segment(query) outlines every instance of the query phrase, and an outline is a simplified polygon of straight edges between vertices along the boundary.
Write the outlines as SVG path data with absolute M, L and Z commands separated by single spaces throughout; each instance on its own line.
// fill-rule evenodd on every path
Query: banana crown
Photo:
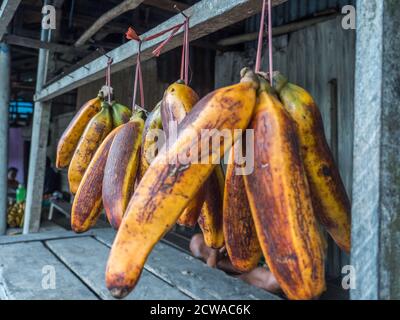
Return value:
M 273 77 L 273 85 L 275 89 L 278 93 L 281 93 L 282 89 L 288 84 L 288 79 L 279 72 L 274 72 Z
M 147 118 L 147 116 L 145 110 L 141 110 L 140 109 L 133 111 L 132 116 L 130 120 L 135 120 L 139 118 L 143 120 L 144 122 Z
M 241 77 L 241 83 L 248 82 L 252 83 L 254 88 L 254 89 L 258 90 L 258 89 L 260 85 L 259 81 L 259 77 L 254 73 L 254 71 L 247 67 L 246 67 L 242 69 L 240 73 Z
M 260 92 L 265 92 L 271 95 L 277 96 L 277 92 L 276 91 L 270 84 L 266 77 L 266 74 L 264 73 L 259 73 L 258 76 L 259 81 L 260 85 L 258 90 L 258 94 L 262 93 Z

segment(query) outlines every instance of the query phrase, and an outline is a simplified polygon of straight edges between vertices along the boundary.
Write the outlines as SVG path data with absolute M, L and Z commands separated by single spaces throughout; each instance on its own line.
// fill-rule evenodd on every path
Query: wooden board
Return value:
M 95 239 L 88 237 L 82 238 L 73 238 L 61 240 L 55 240 L 45 241 L 48 248 L 75 273 L 88 286 L 97 293 L 100 298 L 108 300 L 113 299 L 105 285 L 104 274 L 109 253 L 109 248 Z M 189 300 L 189 297 L 185 295 L 181 292 L 155 276 L 145 269 L 136 288 L 126 299 L 131 300 L 147 300 L 151 299 L 162 300 Z
M 9 24 L 14 16 L 15 12 L 16 12 L 21 1 L 22 0 L 3 0 L 0 9 L 0 40 L 2 40 L 3 36 L 6 32 Z
M 75 277 L 73 273 L 69 270 L 38 241 L 33 243 L 22 243 L 6 245 L 0 245 L 0 300 L 5 299 L 44 299 L 48 300 L 59 299 L 98 299 L 93 293 Z M 55 272 L 55 290 L 47 286 L 52 283 L 46 280 L 51 274 L 51 267 Z
M 260 11 L 262 3 L 258 0 L 203 0 L 184 11 L 190 18 L 190 41 L 195 40 L 249 17 Z M 35 101 L 46 101 L 88 83 L 103 77 L 107 64 L 107 57 L 103 56 L 72 72 L 68 75 L 37 92 L 35 96 Z M 108 55 L 113 58 L 112 72 L 116 72 L 131 66 L 135 64 L 138 45 L 135 41 L 130 41 L 108 53 Z M 183 22 L 183 16 L 178 14 L 144 34 L 143 37 L 153 35 L 169 28 Z M 152 50 L 169 36 L 167 34 L 159 38 L 142 44 L 142 62 L 153 57 Z M 182 45 L 182 30 L 180 30 L 172 40 L 164 47 L 163 52 L 167 51 Z M 277 5 L 287 1 L 285 0 L 273 0 L 273 6 Z
M 240 280 L 227 275 L 223 272 L 219 270 L 210 268 L 205 264 L 189 255 L 167 245 L 161 242 L 156 245 L 146 262 L 145 269 L 151 272 L 194 299 L 202 299 L 219 300 L 223 299 L 232 300 L 253 300 L 257 299 L 268 300 L 275 300 L 279 298 L 265 291 L 249 285 Z M 115 235 L 114 231 L 107 229 L 99 230 L 95 231 L 95 237 L 111 247 Z
M 93 235 L 93 231 L 90 231 L 83 234 L 77 234 L 71 231 L 50 231 L 48 232 L 38 233 L 34 233 L 26 235 L 6 236 L 0 236 L 0 245 L 18 243 L 30 242 L 35 241 L 41 241 L 55 239 L 59 239 L 75 237 L 83 237 Z

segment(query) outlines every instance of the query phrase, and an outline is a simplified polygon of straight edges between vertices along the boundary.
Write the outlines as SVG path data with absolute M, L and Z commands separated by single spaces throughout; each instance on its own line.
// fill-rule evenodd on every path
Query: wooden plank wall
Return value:
M 274 70 L 278 70 L 287 75 L 289 80 L 307 89 L 315 99 L 321 111 L 327 137 L 340 169 L 347 190 L 350 196 L 352 189 L 353 133 L 354 111 L 354 78 L 355 56 L 355 30 L 343 30 L 341 26 L 341 17 L 280 37 L 274 38 Z M 240 69 L 244 66 L 253 64 L 255 59 L 255 53 L 252 49 L 246 52 L 229 52 L 216 57 L 216 86 L 218 87 L 230 84 L 239 80 Z M 348 264 L 348 257 L 339 252 L 336 246 L 330 245 L 328 268 L 328 274 L 334 277 L 340 276 L 341 265 Z M 264 54 L 263 61 L 263 69 L 268 71 L 268 58 Z

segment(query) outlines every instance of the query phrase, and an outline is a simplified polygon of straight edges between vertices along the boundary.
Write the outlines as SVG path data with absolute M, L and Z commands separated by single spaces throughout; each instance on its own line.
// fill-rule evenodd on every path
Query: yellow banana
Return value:
M 165 92 L 164 95 L 161 106 L 161 115 L 163 127 L 165 131 L 168 140 L 170 125 L 172 123 L 179 124 L 192 109 L 194 105 L 198 102 L 199 98 L 195 91 L 185 84 L 180 79 L 178 81 L 169 86 Z M 177 222 L 180 225 L 193 228 L 196 224 L 204 202 L 204 190 L 202 187 L 198 194 L 190 201 L 188 205 L 183 211 Z
M 140 181 L 143 176 L 147 170 L 151 163 L 158 153 L 157 142 L 158 136 L 156 130 L 162 130 L 161 110 L 161 101 L 160 101 L 146 119 L 143 136 L 141 148 L 140 171 L 138 180 Z
M 317 222 L 314 216 L 310 192 L 301 157 L 295 125 L 279 100 L 271 94 L 271 88 L 266 82 L 262 80 L 258 103 L 250 128 L 254 130 L 255 141 L 254 150 L 254 172 L 249 175 L 244 175 L 244 179 L 249 202 L 259 241 L 265 258 L 270 268 L 282 289 L 289 299 L 312 299 L 318 297 L 325 290 L 324 257 L 324 248 Z
M 198 220 L 199 225 L 203 233 L 205 243 L 208 247 L 216 249 L 222 248 L 224 244 L 224 240 L 222 212 L 225 180 L 223 171 L 221 166 L 217 165 L 214 171 L 204 185 L 205 200 Z
M 101 103 L 102 99 L 100 95 L 99 96 L 85 103 L 74 117 L 62 135 L 57 146 L 56 163 L 56 168 L 63 168 L 67 167 L 70 163 L 73 156 L 74 152 L 83 133 L 86 127 L 89 122 L 101 109 Z
M 223 230 L 225 238 L 225 244 L 229 258 L 233 266 L 238 270 L 242 272 L 248 272 L 256 268 L 262 255 L 247 196 L 243 177 L 240 173 L 241 169 L 235 162 L 234 154 L 236 146 L 232 147 L 226 173 L 223 212 Z
M 131 111 L 128 107 L 114 101 L 111 108 L 113 123 L 113 127 L 115 128 L 128 122 L 132 116 L 132 112 Z
M 138 113 L 133 116 L 129 122 L 121 126 L 122 129 L 117 133 L 113 141 L 106 164 L 103 182 L 103 204 L 110 224 L 116 229 L 118 229 L 128 203 L 133 193 L 135 181 L 137 173 L 140 156 L 140 148 L 144 126 L 144 121 L 141 117 L 142 115 Z
M 106 273 L 106 285 L 114 297 L 121 298 L 127 295 L 135 286 L 143 269 L 144 264 L 153 247 L 174 224 L 183 210 L 197 193 L 214 169 L 219 159 L 232 144 L 234 140 L 232 132 L 235 129 L 244 129 L 248 126 L 256 101 L 256 91 L 258 87 L 258 79 L 251 71 L 246 70 L 241 73 L 243 77 L 241 83 L 214 91 L 201 100 L 185 118 L 180 125 L 178 137 L 173 145 L 162 149 L 149 168 L 136 189 L 130 201 L 110 253 Z M 226 136 L 225 144 L 215 146 L 203 156 L 200 163 L 189 162 L 184 164 L 182 159 L 191 154 L 193 146 L 197 144 L 209 144 L 214 135 L 200 134 L 206 129 L 214 129 L 227 131 L 232 134 Z
M 287 79 L 277 72 L 274 79 L 281 100 L 295 122 L 302 152 L 302 156 L 307 174 L 312 196 L 315 213 L 320 223 L 324 226 L 335 241 L 343 250 L 349 253 L 351 244 L 351 208 L 350 201 L 348 197 L 338 169 L 335 163 L 326 139 L 321 115 L 317 106 L 308 92 L 301 88 L 288 82 Z
M 112 119 L 109 106 L 106 102 L 102 102 L 102 109 L 91 120 L 87 126 L 78 144 L 68 170 L 68 179 L 71 193 L 75 194 L 77 191 L 83 176 L 94 154 L 99 146 L 112 129 Z
M 98 148 L 84 175 L 73 202 L 71 217 L 71 224 L 72 230 L 78 233 L 86 232 L 91 227 L 95 224 L 102 210 L 102 185 L 104 174 L 105 166 L 114 137 L 122 128 L 118 127 L 109 134 Z

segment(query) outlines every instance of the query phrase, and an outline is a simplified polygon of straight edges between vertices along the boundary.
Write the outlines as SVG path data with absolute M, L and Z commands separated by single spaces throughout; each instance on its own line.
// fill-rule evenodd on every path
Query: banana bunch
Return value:
M 8 206 L 7 215 L 7 222 L 8 226 L 13 228 L 18 227 L 22 228 L 23 226 L 24 216 L 25 206 L 25 202 L 21 202 L 19 203 L 15 203 L 11 204 Z
M 138 170 L 139 158 L 139 154 L 142 138 L 142 134 L 144 126 L 143 112 L 135 112 L 128 122 L 117 127 L 105 138 L 95 153 L 82 179 L 74 199 L 71 215 L 71 225 L 73 230 L 78 233 L 86 232 L 95 224 L 104 206 L 108 220 L 111 225 L 117 230 L 120 223 L 127 204 L 130 198 L 136 178 Z
M 255 107 L 259 82 L 257 77 L 252 71 L 245 69 L 242 73 L 241 83 L 214 91 L 199 101 L 190 112 L 181 112 L 185 115 L 178 127 L 177 139 L 161 149 L 153 160 L 137 186 L 130 200 L 111 250 L 106 271 L 106 284 L 112 295 L 118 298 L 124 297 L 134 288 L 138 281 L 146 260 L 155 244 L 172 228 L 193 199 L 197 197 L 204 184 L 216 169 L 218 161 L 234 142 L 235 138 L 233 131 L 237 128 L 243 130 L 247 128 Z M 216 129 L 220 131 L 226 130 L 233 134 L 228 135 L 226 143 L 215 146 L 206 154 L 201 154 L 202 160 L 197 163 L 181 163 L 180 159 L 191 156 L 194 140 L 200 137 L 200 145 L 210 145 L 213 135 L 201 135 L 202 129 Z M 222 233 L 218 230 L 219 238 Z M 179 105 L 179 112 L 183 111 Z M 222 222 L 218 228 L 222 229 Z
M 118 232 L 110 253 L 106 270 L 106 285 L 114 297 L 123 298 L 136 286 L 147 258 L 155 244 L 177 223 L 191 227 L 198 223 L 203 233 L 206 245 L 215 249 L 225 247 L 232 264 L 238 271 L 247 272 L 255 268 L 263 256 L 283 291 L 289 299 L 315 299 L 326 289 L 324 263 L 326 246 L 318 223 L 324 226 L 341 248 L 348 252 L 350 248 L 350 203 L 325 138 L 320 112 L 311 97 L 304 89 L 289 83 L 280 73 L 274 74 L 274 89 L 269 84 L 264 73 L 257 74 L 246 68 L 241 71 L 241 83 L 214 91 L 199 101 L 195 92 L 183 83 L 174 83 L 167 89 L 162 100 L 145 122 L 135 119 L 126 124 L 114 134 L 107 161 L 102 163 L 102 195 L 99 189 L 96 196 L 103 199 L 110 221 Z M 204 129 L 228 130 L 232 133 L 237 129 L 252 129 L 254 133 L 254 169 L 248 175 L 236 161 L 236 152 L 241 146 L 236 135 L 224 136 L 225 141 L 214 147 L 212 135 L 202 135 Z M 167 132 L 167 143 L 161 148 L 151 130 L 164 128 Z M 229 160 L 225 177 L 218 160 L 229 151 Z M 195 142 L 213 147 L 205 153 L 194 148 Z M 174 140 L 168 135 L 174 120 L 177 125 L 177 136 Z M 192 155 L 201 157 L 199 162 L 183 162 Z M 242 154 L 248 146 L 242 146 Z
M 97 150 L 103 141 L 112 130 L 125 123 L 130 119 L 131 115 L 130 109 L 114 101 L 110 105 L 104 101 L 104 94 L 101 90 L 99 95 L 82 106 L 60 138 L 57 149 L 56 164 L 57 168 L 64 168 L 68 167 L 68 178 L 71 193 L 76 194 L 85 173 L 89 165 Z

